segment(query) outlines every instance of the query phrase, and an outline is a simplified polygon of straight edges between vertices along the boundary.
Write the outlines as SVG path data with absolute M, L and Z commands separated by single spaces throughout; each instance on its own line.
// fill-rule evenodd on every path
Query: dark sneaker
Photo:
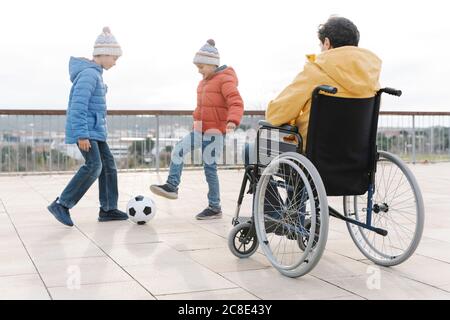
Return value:
M 124 212 L 121 211 L 117 209 L 110 210 L 108 211 L 104 211 L 104 210 L 100 208 L 98 220 L 100 222 L 113 221 L 122 220 L 126 220 L 128 219 L 128 215 Z
M 207 220 L 218 219 L 222 218 L 222 214 L 221 209 L 214 209 L 210 207 L 209 207 L 205 209 L 200 213 L 196 216 L 197 221 L 198 220 Z
M 170 199 L 177 199 L 178 197 L 178 189 L 173 188 L 172 186 L 166 183 L 167 184 L 161 185 L 152 185 L 151 184 L 150 189 L 154 194 Z
M 72 226 L 74 225 L 71 219 L 69 209 L 58 203 L 57 204 L 58 197 L 52 204 L 47 207 L 47 208 L 58 221 L 67 226 L 73 227 Z

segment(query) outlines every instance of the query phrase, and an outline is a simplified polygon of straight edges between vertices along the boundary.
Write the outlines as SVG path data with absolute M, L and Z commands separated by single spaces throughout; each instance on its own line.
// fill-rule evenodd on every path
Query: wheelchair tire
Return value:
M 384 236 L 347 222 L 347 227 L 354 242 L 363 255 L 378 265 L 387 266 L 397 265 L 408 259 L 415 251 L 422 236 L 424 224 L 424 206 L 421 192 L 418 184 L 412 172 L 400 158 L 388 152 L 380 151 L 375 178 L 375 191 L 373 199 L 372 225 L 387 230 L 388 234 Z M 365 222 L 367 209 L 367 193 L 362 196 L 344 196 L 344 214 L 349 217 L 360 221 Z
M 240 223 L 233 227 L 233 228 L 230 232 L 228 239 L 228 246 L 230 250 L 236 257 L 241 258 L 247 258 L 251 256 L 255 253 L 258 248 L 258 240 L 256 235 L 250 239 L 246 239 L 246 236 L 249 231 L 251 227 L 251 223 L 247 222 L 243 223 Z M 245 241 L 250 241 L 247 243 L 243 242 Z
M 273 159 L 264 170 L 258 182 L 255 197 L 253 213 L 257 235 L 261 248 L 272 265 L 281 273 L 289 277 L 298 277 L 306 274 L 314 268 L 319 261 L 324 251 L 328 235 L 328 224 L 329 216 L 326 192 L 321 178 L 315 167 L 307 158 L 300 154 L 291 152 L 286 152 Z M 280 201 L 280 205 L 272 206 L 275 211 L 268 211 L 265 205 L 265 198 L 270 194 L 275 194 Z M 317 236 L 306 236 L 307 242 L 303 249 L 299 246 L 299 238 L 310 234 L 317 234 Z M 304 226 L 307 220 L 311 221 L 309 230 Z

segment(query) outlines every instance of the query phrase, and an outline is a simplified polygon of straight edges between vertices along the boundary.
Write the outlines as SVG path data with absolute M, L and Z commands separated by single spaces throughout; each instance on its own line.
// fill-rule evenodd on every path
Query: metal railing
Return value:
M 422 162 L 450 161 L 450 112 L 381 112 L 378 125 L 378 129 L 377 144 L 379 149 L 388 151 L 398 155 L 405 160 L 413 163 Z
M 76 170 L 83 161 L 82 156 L 75 145 L 66 145 L 64 141 L 65 135 L 65 110 L 0 110 L 0 173 L 63 172 Z M 120 170 L 157 170 L 167 168 L 172 148 L 192 128 L 192 111 L 178 110 L 109 110 L 108 115 L 108 142 Z M 450 161 L 449 137 L 450 133 L 450 112 L 380 112 L 377 142 L 379 149 L 390 151 L 411 162 L 428 161 Z M 264 111 L 246 111 L 240 126 L 242 134 L 237 136 L 233 153 L 240 154 L 248 130 L 257 128 L 258 121 L 264 118 Z
M 81 154 L 75 145 L 65 145 L 65 110 L 0 110 L 0 173 L 58 172 L 75 171 L 83 161 Z M 163 169 L 168 167 L 171 152 L 176 143 L 192 129 L 192 111 L 176 110 L 109 110 L 107 122 L 108 128 L 108 143 L 116 161 L 119 170 Z M 256 111 L 246 111 L 239 129 L 244 132 L 251 128 L 256 128 L 259 120 L 263 118 L 264 113 Z M 193 160 L 187 162 L 187 166 L 196 166 Z

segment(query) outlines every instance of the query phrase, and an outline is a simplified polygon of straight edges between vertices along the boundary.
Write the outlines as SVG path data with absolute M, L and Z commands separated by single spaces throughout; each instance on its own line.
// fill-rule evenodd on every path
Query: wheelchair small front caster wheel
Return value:
M 228 246 L 230 250 L 236 257 L 241 258 L 247 258 L 254 254 L 258 248 L 258 241 L 256 236 L 256 232 L 253 236 L 249 237 L 248 238 L 248 234 L 251 228 L 251 223 L 241 223 L 235 226 L 230 232 L 228 239 Z

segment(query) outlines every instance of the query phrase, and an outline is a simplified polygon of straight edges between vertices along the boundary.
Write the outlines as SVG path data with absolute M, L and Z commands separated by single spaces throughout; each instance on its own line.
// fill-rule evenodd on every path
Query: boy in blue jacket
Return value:
M 122 54 L 121 48 L 109 28 L 105 27 L 96 40 L 93 53 L 93 60 L 71 57 L 69 64 L 70 79 L 73 84 L 71 89 L 67 112 L 66 129 L 66 144 L 77 144 L 86 163 L 81 167 L 60 195 L 48 208 L 58 221 L 68 226 L 74 226 L 68 210 L 75 206 L 95 181 L 99 178 L 99 196 L 100 204 L 99 221 L 124 220 L 128 218 L 127 214 L 117 209 L 118 193 L 117 171 L 114 159 L 107 144 L 106 107 L 106 101 L 105 97 L 107 90 L 102 78 L 103 69 L 108 70 L 114 66 L 117 60 Z

